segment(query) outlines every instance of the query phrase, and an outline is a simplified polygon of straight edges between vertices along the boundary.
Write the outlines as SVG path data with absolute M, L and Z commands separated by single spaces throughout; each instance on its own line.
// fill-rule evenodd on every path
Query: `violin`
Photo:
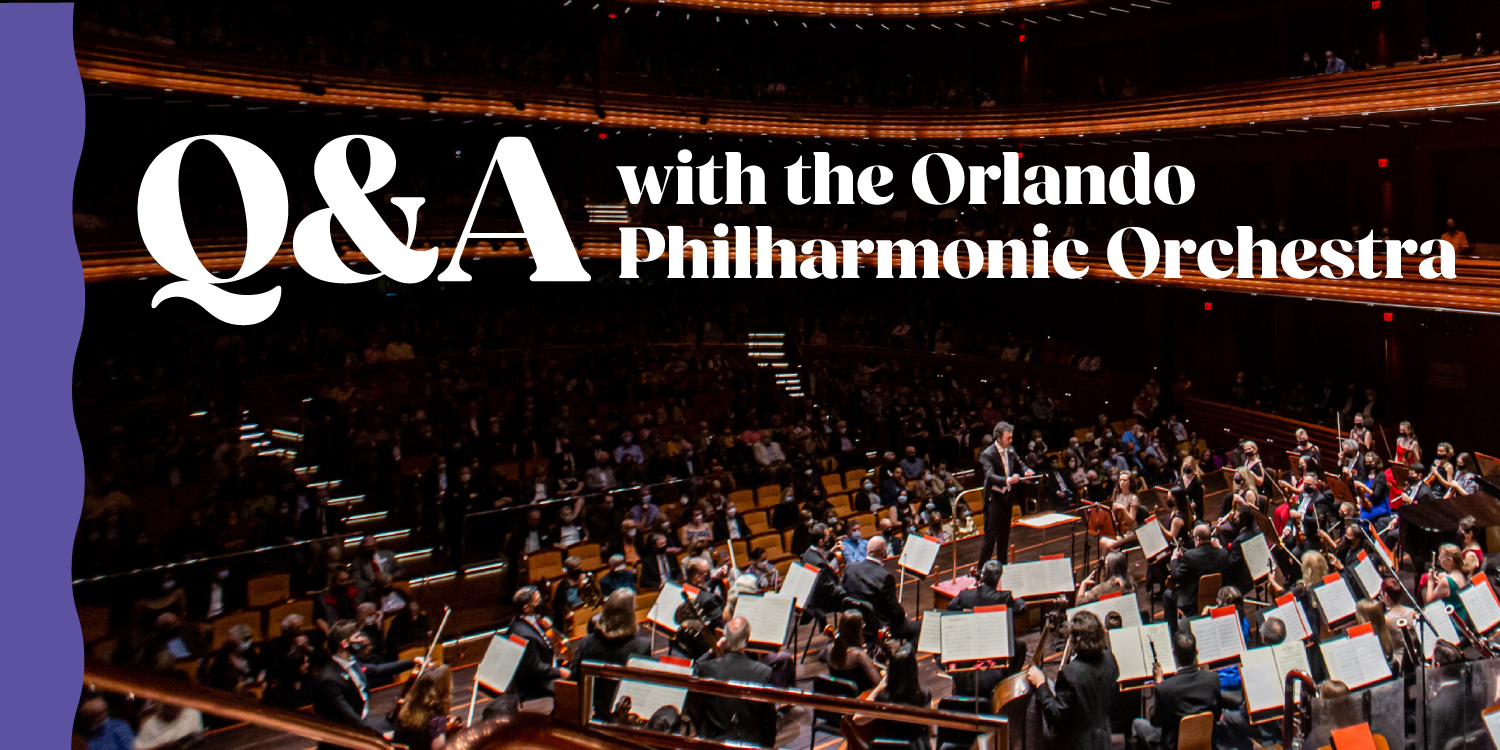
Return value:
M 540 623 L 543 627 L 545 635 L 553 647 L 555 661 L 562 663 L 571 662 L 572 656 L 565 637 L 554 628 L 554 624 L 550 618 L 543 616 L 538 618 Z

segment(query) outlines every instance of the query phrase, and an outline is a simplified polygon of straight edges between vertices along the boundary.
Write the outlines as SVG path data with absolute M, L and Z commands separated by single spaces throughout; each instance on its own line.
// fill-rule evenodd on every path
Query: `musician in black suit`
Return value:
M 705 624 L 720 630 L 724 625 L 723 615 L 724 603 L 711 576 L 710 562 L 700 557 L 693 557 L 688 560 L 685 576 L 685 584 L 697 588 L 698 592 L 693 603 Z
M 314 676 L 312 682 L 313 705 L 316 715 L 348 726 L 378 733 L 388 728 L 382 718 L 369 715 L 369 686 L 420 664 L 422 659 L 411 659 L 380 664 L 369 664 L 360 661 L 355 655 L 367 645 L 366 637 L 361 631 L 360 624 L 352 620 L 339 620 L 330 627 L 327 642 L 332 653 Z M 338 745 L 319 743 L 319 750 L 335 750 Z
M 542 603 L 541 592 L 534 586 L 525 586 L 518 590 L 512 599 L 517 612 L 505 634 L 521 638 L 527 641 L 525 651 L 511 681 L 509 692 L 516 694 L 519 700 L 523 702 L 553 695 L 553 682 L 559 679 L 567 679 L 570 675 L 569 669 L 556 666 L 556 657 L 553 645 L 546 632 L 552 624 L 539 613 Z
M 1025 610 L 1026 603 L 1000 587 L 1003 574 L 1003 566 L 997 560 L 988 560 L 981 566 L 979 586 L 962 591 L 950 601 L 947 610 L 951 612 L 972 611 L 980 607 L 1003 605 L 1010 609 L 1012 617 L 1012 656 L 1007 667 L 1003 668 L 998 663 L 992 667 L 983 666 L 976 670 L 966 670 L 953 673 L 955 694 L 979 697 L 989 696 L 1005 674 L 1020 670 L 1025 665 L 1025 647 L 1016 636 L 1014 629 L 1014 616 Z
M 1028 668 L 1028 681 L 1035 687 L 1034 700 L 1038 701 L 1043 714 L 1055 731 L 1052 747 L 1070 750 L 1111 750 L 1110 716 L 1114 699 L 1118 691 L 1118 666 L 1113 656 L 1108 650 L 1105 629 L 1097 617 L 1089 611 L 1079 611 L 1068 622 L 1076 657 L 1059 671 L 1055 688 L 1049 686 L 1044 673 L 1037 667 Z
M 1236 532 L 1229 548 L 1227 566 L 1222 575 L 1223 586 L 1232 586 L 1243 592 L 1253 589 L 1254 582 L 1244 555 L 1243 545 L 1262 533 L 1256 521 L 1255 509 L 1246 505 L 1239 505 L 1235 511 L 1234 528 Z
M 1191 633 L 1183 631 L 1173 636 L 1172 645 L 1173 656 L 1179 666 L 1175 675 L 1163 679 L 1159 664 L 1154 669 L 1156 682 L 1153 710 L 1149 719 L 1137 718 L 1133 724 L 1134 733 L 1148 750 L 1176 750 L 1180 720 L 1184 717 L 1205 712 L 1212 712 L 1216 723 L 1221 714 L 1218 673 L 1197 667 L 1196 639 Z
M 868 542 L 866 559 L 848 566 L 844 574 L 843 583 L 847 598 L 860 600 L 871 605 L 876 623 L 866 623 L 870 627 L 886 626 L 890 628 L 892 636 L 899 638 L 913 638 L 918 635 L 919 627 L 917 621 L 908 620 L 904 609 L 897 596 L 894 577 L 882 564 L 887 552 L 885 539 L 875 535 Z
M 817 616 L 838 610 L 842 605 L 845 593 L 835 568 L 832 550 L 835 542 L 832 532 L 825 524 L 819 523 L 813 526 L 811 532 L 814 542 L 802 555 L 801 562 L 818 568 L 817 578 L 809 595 L 809 599 L 803 608 L 805 612 L 812 612 Z
M 685 707 L 697 717 L 700 738 L 715 741 L 731 740 L 752 743 L 765 747 L 774 746 L 777 729 L 775 703 L 720 696 L 690 694 L 695 703 Z M 742 617 L 735 617 L 729 623 L 718 645 L 723 654 L 719 657 L 705 656 L 696 663 L 696 676 L 705 679 L 770 685 L 772 668 L 743 653 L 750 639 L 750 624 Z
M 652 534 L 649 552 L 641 553 L 640 570 L 640 582 L 643 590 L 652 590 L 660 588 L 665 582 L 677 582 L 682 580 L 682 572 L 680 564 L 675 555 L 669 551 L 667 537 L 661 533 Z
M 980 563 L 998 557 L 1003 562 L 1007 561 L 1012 510 L 1019 491 L 1016 486 L 1023 478 L 1033 473 L 1011 447 L 1014 429 L 1011 424 L 1001 421 L 993 429 L 994 441 L 979 455 L 983 477 L 983 492 L 985 521 L 984 538 L 979 557 Z
M 1169 567 L 1171 576 L 1175 583 L 1173 595 L 1165 597 L 1166 620 L 1173 633 L 1177 631 L 1179 610 L 1190 617 L 1198 614 L 1196 610 L 1199 582 L 1203 576 L 1217 573 L 1222 574 L 1229 565 L 1229 554 L 1218 545 L 1209 526 L 1201 523 L 1193 528 L 1192 538 L 1194 545 L 1191 549 L 1178 548 L 1173 554 Z

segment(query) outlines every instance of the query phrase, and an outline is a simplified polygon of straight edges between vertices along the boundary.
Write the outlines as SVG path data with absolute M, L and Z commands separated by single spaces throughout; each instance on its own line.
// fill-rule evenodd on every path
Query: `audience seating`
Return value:
M 757 505 L 761 507 L 772 505 L 780 501 L 782 494 L 782 488 L 778 485 L 773 484 L 769 485 L 762 485 L 756 489 Z
M 743 517 L 753 537 L 770 530 L 769 512 L 764 510 L 757 510 L 755 511 L 747 512 Z
M 746 489 L 738 489 L 728 493 L 728 500 L 737 508 L 752 507 L 756 507 L 756 497 L 753 491 Z M 744 505 L 745 501 L 749 503 L 749 506 Z
M 281 621 L 291 614 L 301 615 L 305 623 L 309 625 L 313 624 L 314 618 L 314 604 L 313 600 L 308 599 L 281 603 L 266 610 L 266 626 L 264 630 L 267 639 L 274 638 L 281 634 Z
M 223 615 L 212 621 L 212 648 L 218 650 L 229 638 L 229 633 L 232 628 L 239 625 L 246 625 L 252 630 L 252 639 L 258 642 L 262 640 L 262 627 L 261 622 L 263 615 L 262 610 L 244 610 Z
M 283 573 L 269 573 L 250 578 L 247 583 L 247 604 L 251 607 L 264 607 L 286 600 L 291 597 L 290 584 L 290 575 Z
M 562 574 L 562 568 L 563 554 L 561 550 L 553 548 L 540 550 L 526 557 L 528 580 L 534 583 L 544 581 Z
M 826 494 L 830 496 L 845 491 L 843 484 L 841 475 L 836 474 L 824 474 L 821 479 Z
M 841 519 L 846 517 L 852 513 L 851 499 L 849 495 L 842 494 L 829 497 L 829 501 Z M 823 519 L 814 519 L 820 521 Z
M 850 469 L 844 473 L 844 487 L 850 491 L 854 491 L 860 488 L 862 482 L 869 471 L 862 469 Z
M 604 566 L 601 557 L 601 545 L 595 542 L 581 542 L 566 548 L 566 555 L 570 557 L 576 557 L 580 559 L 583 571 L 596 571 Z
M 581 638 L 587 635 L 589 622 L 595 615 L 601 612 L 602 606 L 582 607 L 575 610 L 572 614 L 572 622 L 569 631 L 569 639 Z

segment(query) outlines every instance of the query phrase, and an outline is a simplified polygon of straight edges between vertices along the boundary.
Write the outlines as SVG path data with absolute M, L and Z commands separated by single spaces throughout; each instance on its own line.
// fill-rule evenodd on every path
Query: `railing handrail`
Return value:
M 969 731 L 999 732 L 1002 740 L 996 747 L 1004 747 L 1009 722 L 1005 717 L 992 714 L 970 714 L 931 708 L 868 701 L 751 683 L 712 680 L 689 675 L 643 670 L 585 660 L 580 666 L 580 682 L 583 698 L 578 702 L 586 721 L 593 709 L 592 693 L 593 679 L 600 678 L 631 680 L 687 689 L 700 694 L 768 702 L 795 703 L 812 709 L 848 714 L 858 714 L 896 721 L 929 725 Z
M 255 725 L 287 732 L 321 743 L 328 743 L 355 750 L 394 750 L 398 747 L 371 732 L 362 731 L 318 716 L 273 707 L 222 691 L 175 679 L 150 671 L 127 669 L 93 657 L 85 657 L 83 682 L 98 689 L 153 700 Z

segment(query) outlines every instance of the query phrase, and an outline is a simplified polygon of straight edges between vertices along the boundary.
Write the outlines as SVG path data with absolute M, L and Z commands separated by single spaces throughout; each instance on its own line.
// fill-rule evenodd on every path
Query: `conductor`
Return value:
M 1012 511 L 1017 495 L 1016 485 L 1034 473 L 1026 467 L 1012 447 L 1014 426 L 1001 420 L 993 430 L 994 441 L 979 455 L 984 478 L 982 492 L 985 520 L 984 537 L 978 561 L 980 565 L 998 556 L 1002 563 L 1007 562 Z

